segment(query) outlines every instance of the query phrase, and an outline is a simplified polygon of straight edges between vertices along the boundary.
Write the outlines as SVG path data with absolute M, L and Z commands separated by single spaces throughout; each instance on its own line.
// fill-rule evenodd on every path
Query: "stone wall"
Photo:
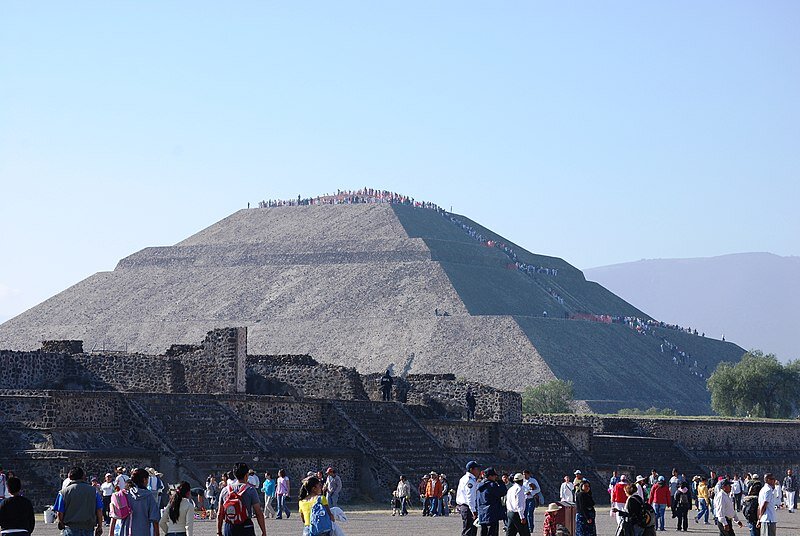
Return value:
M 19 389 L 179 393 L 184 392 L 245 392 L 246 340 L 246 328 L 226 328 L 209 332 L 200 347 L 172 347 L 169 355 L 155 356 L 151 355 L 111 353 L 105 354 L 87 354 L 76 351 L 83 348 L 80 341 L 45 341 L 42 350 L 30 352 L 0 351 L 0 389 Z M 58 349 L 61 353 L 49 351 Z
M 465 420 L 467 415 L 466 394 L 470 391 L 474 394 L 476 401 L 476 419 L 481 420 L 505 422 L 520 422 L 522 418 L 521 394 L 515 392 L 501 390 L 483 384 L 458 379 L 452 374 L 411 374 L 404 377 L 393 377 L 394 383 L 392 395 L 393 399 L 406 403 L 432 407 L 439 415 L 452 419 Z M 375 373 L 362 376 L 364 389 L 371 400 L 381 400 L 380 379 L 382 374 Z
M 288 355 L 266 356 L 247 356 L 247 392 L 251 394 L 287 395 L 304 398 L 355 400 L 367 400 L 367 395 L 363 387 L 361 377 L 355 369 L 331 364 L 320 364 L 308 355 Z
M 490 453 L 498 447 L 499 439 L 499 429 L 497 423 L 487 422 L 466 422 L 435 420 L 428 420 L 423 422 L 424 426 L 436 439 L 443 446 L 454 453 L 472 455 L 483 453 Z

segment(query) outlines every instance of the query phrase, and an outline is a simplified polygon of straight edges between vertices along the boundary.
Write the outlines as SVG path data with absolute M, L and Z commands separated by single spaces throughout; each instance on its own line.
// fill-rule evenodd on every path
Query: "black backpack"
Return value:
M 648 528 L 655 527 L 656 521 L 656 514 L 651 504 L 647 502 L 643 502 L 642 509 L 641 517 L 639 521 L 640 526 L 644 528 Z
M 747 496 L 742 503 L 742 513 L 747 521 L 754 525 L 757 523 L 758 517 L 758 498 L 755 496 Z

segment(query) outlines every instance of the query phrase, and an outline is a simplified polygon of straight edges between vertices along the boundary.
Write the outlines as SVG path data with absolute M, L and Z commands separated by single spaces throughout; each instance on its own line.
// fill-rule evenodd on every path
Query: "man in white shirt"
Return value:
M 574 502 L 574 492 L 573 485 L 569 476 L 565 474 L 564 479 L 561 485 L 560 490 L 560 500 L 563 502 Z
M 776 479 L 772 473 L 767 473 L 764 478 L 764 485 L 759 493 L 758 499 L 759 509 L 759 520 L 757 527 L 761 527 L 761 536 L 776 536 L 776 528 L 777 524 L 776 511 L 779 501 L 775 493 Z
M 537 502 L 537 497 L 541 492 L 540 486 L 537 480 L 531 475 L 530 471 L 526 470 L 523 473 L 524 481 L 523 486 L 526 496 L 526 507 L 525 516 L 528 527 L 531 532 L 534 528 L 534 515 Z
M 646 497 L 645 488 L 644 490 L 645 477 L 641 475 L 637 475 L 636 480 L 637 490 L 636 494 L 644 501 L 648 501 L 648 497 Z
M 477 527 L 473 524 L 478 515 L 477 506 L 477 478 L 480 473 L 481 469 L 480 465 L 474 461 L 469 461 L 466 466 L 466 472 L 460 480 L 457 490 L 456 499 L 457 509 L 462 518 L 463 525 L 462 532 L 462 536 L 476 536 L 477 532 Z
M 523 487 L 524 477 L 521 473 L 516 473 L 513 479 L 514 483 L 508 490 L 506 496 L 506 504 L 508 523 L 506 536 L 530 536 L 530 532 L 525 517 L 525 513 L 526 495 Z
M 122 467 L 117 467 L 116 470 L 117 475 L 114 481 L 114 485 L 120 490 L 124 490 L 126 484 L 130 477 L 126 474 L 126 468 Z
M 731 482 L 727 479 L 721 482 L 720 488 L 722 492 L 715 495 L 714 502 L 714 512 L 721 535 L 733 535 L 732 528 L 732 521 L 736 521 L 739 527 L 743 526 L 736 513 L 733 502 L 730 495 L 731 491 Z

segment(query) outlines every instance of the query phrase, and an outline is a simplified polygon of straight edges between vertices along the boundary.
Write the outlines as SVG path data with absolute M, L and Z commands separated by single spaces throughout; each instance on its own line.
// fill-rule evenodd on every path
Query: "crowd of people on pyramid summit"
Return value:
M 784 507 L 792 514 L 797 507 L 797 495 L 800 485 L 790 468 L 781 482 L 771 473 L 766 473 L 763 479 L 757 474 L 746 473 L 742 477 L 738 473 L 718 475 L 712 470 L 708 476 L 696 475 L 689 480 L 675 468 L 669 477 L 659 475 L 654 468 L 647 477 L 638 474 L 633 480 L 626 475 L 614 472 L 608 487 L 612 505 L 611 514 L 617 517 L 617 522 L 623 524 L 635 518 L 640 519 L 640 525 L 660 531 L 665 531 L 666 510 L 670 509 L 672 518 L 676 520 L 676 530 L 687 532 L 690 518 L 696 523 L 711 524 L 711 518 L 722 536 L 732 536 L 734 523 L 741 527 L 746 523 L 751 536 L 775 536 L 777 528 L 776 511 Z M 689 515 L 693 507 L 698 513 Z M 643 532 L 633 531 L 634 536 Z
M 440 207 L 434 203 L 423 201 L 418 201 L 411 197 L 394 192 L 369 188 L 365 188 L 355 191 L 348 191 L 339 190 L 334 194 L 329 194 L 308 198 L 302 198 L 299 194 L 296 199 L 282 200 L 268 200 L 259 202 L 258 207 L 263 208 L 290 206 L 330 205 L 349 204 L 397 204 L 406 205 L 438 211 L 443 211 Z

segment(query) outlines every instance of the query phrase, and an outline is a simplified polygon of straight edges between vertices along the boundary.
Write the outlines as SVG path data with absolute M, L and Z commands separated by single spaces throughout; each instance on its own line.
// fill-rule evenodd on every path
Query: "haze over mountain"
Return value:
M 704 258 L 670 259 L 649 259 L 583 270 L 587 279 L 595 281 L 660 320 L 694 328 L 716 338 L 725 337 L 748 349 L 757 348 L 776 355 L 783 361 L 800 358 L 800 344 L 797 337 L 798 315 L 800 308 L 800 257 L 792 256 L 783 257 L 769 253 L 743 253 Z

